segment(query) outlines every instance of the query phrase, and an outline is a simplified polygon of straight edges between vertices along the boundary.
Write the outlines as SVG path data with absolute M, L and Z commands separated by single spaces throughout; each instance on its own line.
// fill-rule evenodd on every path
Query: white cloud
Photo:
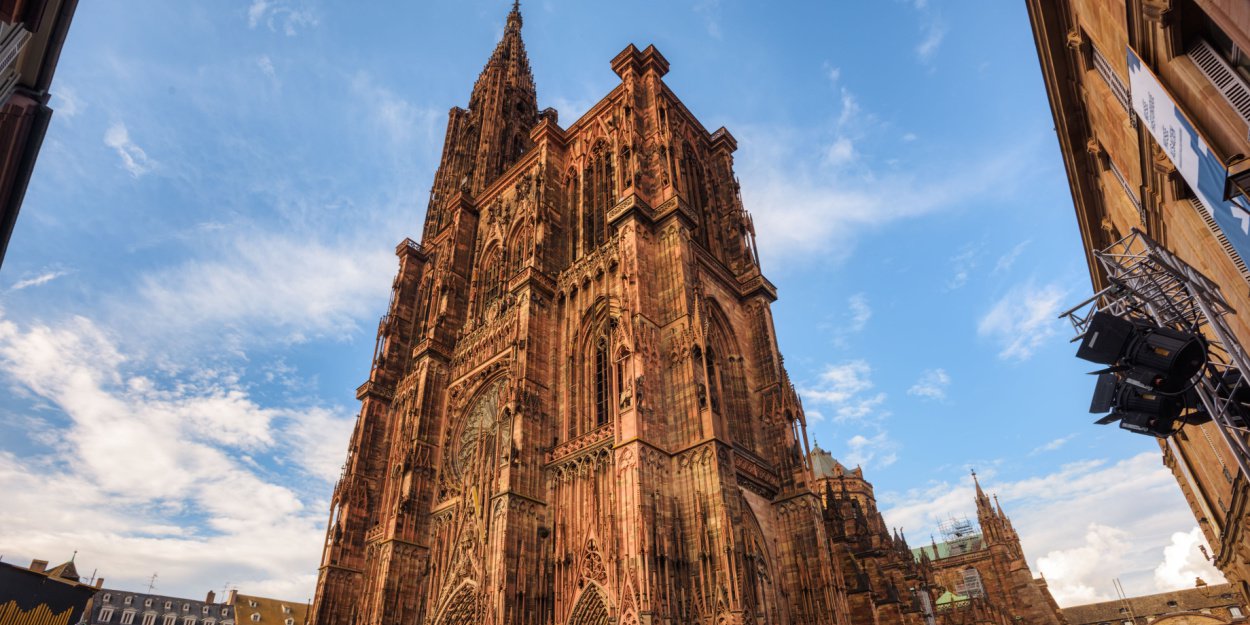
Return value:
M 844 404 L 861 392 L 872 388 L 872 383 L 869 378 L 871 374 L 871 367 L 866 361 L 857 360 L 835 365 L 827 365 L 819 376 L 818 385 L 800 390 L 804 397 L 816 402 L 831 404 Z
M 1156 586 L 1167 588 L 1182 588 L 1194 585 L 1198 577 L 1205 581 L 1220 580 L 1222 576 L 1204 555 L 1202 550 L 1207 549 L 1206 542 L 1199 527 L 1194 527 L 1187 532 L 1176 532 L 1171 535 L 1171 543 L 1164 548 L 1164 560 L 1154 571 Z
M 1170 472 L 1161 466 L 1157 449 L 1113 463 L 1101 459 L 1069 463 L 1054 471 L 1013 481 L 994 482 L 992 472 L 978 474 L 985 489 L 998 494 L 1019 535 L 1034 573 L 1043 573 L 1056 600 L 1064 606 L 1115 598 L 1110 579 L 1120 577 L 1130 596 L 1173 590 L 1171 574 L 1186 575 L 1197 566 L 1185 541 L 1174 537 L 1173 532 L 1187 532 L 1194 527 L 1194 518 Z M 969 516 L 974 508 L 974 493 L 970 477 L 954 482 L 934 481 L 927 487 L 902 493 L 880 492 L 884 515 L 890 525 L 909 528 L 911 536 L 934 532 L 940 522 L 953 516 Z M 1209 571 L 1203 578 L 1213 583 L 1223 580 Z M 1182 586 L 1192 586 L 1192 577 Z
M 825 155 L 826 163 L 831 166 L 838 166 L 852 161 L 855 157 L 855 150 L 852 142 L 849 138 L 843 137 L 839 137 L 834 143 L 830 145 Z
M 831 83 L 836 84 L 839 80 L 841 75 L 841 71 L 839 67 L 826 64 L 827 76 Z
M 911 132 L 907 132 L 901 137 L 904 142 L 912 142 L 918 139 L 916 134 Z
M 897 461 L 897 444 L 884 432 L 879 432 L 870 437 L 859 434 L 851 437 L 847 443 L 849 451 L 844 458 L 846 464 L 864 467 L 871 465 L 880 468 L 887 467 Z
M 900 221 L 913 220 L 938 211 L 967 205 L 971 197 L 991 193 L 1011 193 L 1011 189 L 991 186 L 990 181 L 1003 180 L 1008 158 L 998 154 L 973 163 L 948 161 L 929 165 L 935 170 L 875 171 L 859 157 L 836 166 L 825 159 L 841 138 L 854 136 L 840 131 L 828 144 L 819 147 L 817 168 L 803 165 L 813 159 L 794 148 L 807 140 L 794 131 L 774 127 L 766 128 L 743 125 L 734 129 L 742 146 L 737 164 L 746 206 L 752 211 L 763 263 L 811 262 L 813 258 L 840 260 L 851 254 L 858 234 Z M 844 102 L 841 116 L 859 114 L 853 97 Z M 1034 149 L 1021 144 L 1012 149 L 1022 152 Z M 1023 153 L 1011 158 L 1027 158 Z
M 20 280 L 10 287 L 10 291 L 17 291 L 32 287 L 40 286 L 66 275 L 70 272 L 59 270 L 49 270 L 31 278 Z
M 122 166 L 133 176 L 137 178 L 151 171 L 154 165 L 142 148 L 135 144 L 130 138 L 126 126 L 120 122 L 116 122 L 107 129 L 103 139 L 106 146 L 114 149 L 122 160 Z
M 907 394 L 934 400 L 942 400 L 946 398 L 946 390 L 951 381 L 948 373 L 942 368 L 925 370 L 915 384 L 908 389 Z
M 25 459 L 0 451 L 0 491 L 11 494 L 0 512 L 0 552 L 33 558 L 62 552 L 68 544 L 79 550 L 79 561 L 99 562 L 111 568 L 101 571 L 116 586 L 158 569 L 167 589 L 198 594 L 204 589 L 187 587 L 208 577 L 226 575 L 245 589 L 299 597 L 311 586 L 321 542 L 325 513 L 323 499 L 334 473 L 316 465 L 324 459 L 307 457 L 337 446 L 336 458 L 342 454 L 350 420 L 319 408 L 306 411 L 261 406 L 233 376 L 207 371 L 172 382 L 160 382 L 134 372 L 152 368 L 136 355 L 123 356 L 110 332 L 79 316 L 58 326 L 34 325 L 24 328 L 0 317 L 0 375 L 61 411 L 69 420 L 51 453 Z M 314 482 L 292 477 L 289 485 L 248 461 L 246 454 L 261 454 L 272 460 L 301 466 Z M 278 437 L 281 422 L 300 422 L 290 436 Z M 303 495 L 300 489 L 316 491 L 315 496 Z
M 271 58 L 267 55 L 262 55 L 257 60 L 257 66 L 265 76 L 272 80 L 276 81 L 277 79 L 275 68 Z
M 300 29 L 318 26 L 319 20 L 315 12 L 304 3 L 285 2 L 280 0 L 253 0 L 247 11 L 248 27 L 254 29 L 263 23 L 270 31 L 276 32 L 280 31 L 289 36 L 297 35 Z
M 1035 455 L 1041 453 L 1058 450 L 1076 437 L 1076 434 L 1071 434 L 1050 441 L 1032 450 L 1029 455 Z
M 52 95 L 56 100 L 53 105 L 55 115 L 62 118 L 71 118 L 77 115 L 86 109 L 86 106 L 80 98 L 74 88 L 68 85 L 63 85 L 58 83 L 57 87 L 52 91 Z
M 123 314 L 138 315 L 148 321 L 146 332 L 160 333 L 159 339 L 197 329 L 197 335 L 209 337 L 208 327 L 215 329 L 214 342 L 266 335 L 285 341 L 301 342 L 313 336 L 343 337 L 358 329 L 358 322 L 383 306 L 388 277 L 394 273 L 396 261 L 390 250 L 364 247 L 353 241 L 329 242 L 271 233 L 238 236 L 213 260 L 194 260 L 144 276 L 138 288 L 139 304 L 129 299 L 117 303 Z
M 999 358 L 1022 361 L 1029 359 L 1036 349 L 1056 334 L 1062 325 L 1057 317 L 1068 292 L 1055 284 L 1037 285 L 1031 281 L 1013 288 L 993 306 L 979 322 L 978 329 L 979 336 L 991 338 L 1000 344 Z

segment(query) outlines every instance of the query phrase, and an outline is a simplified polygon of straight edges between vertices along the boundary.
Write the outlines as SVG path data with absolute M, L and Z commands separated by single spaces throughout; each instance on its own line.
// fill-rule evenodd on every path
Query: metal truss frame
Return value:
M 1107 278 L 1108 286 L 1061 315 L 1070 321 L 1076 334 L 1073 342 L 1080 340 L 1087 330 L 1095 312 L 1101 311 L 1124 318 L 1148 321 L 1159 326 L 1204 335 L 1208 350 L 1208 361 L 1195 387 L 1204 408 L 1211 417 L 1245 479 L 1250 479 L 1250 445 L 1247 441 L 1250 412 L 1232 398 L 1250 391 L 1250 359 L 1225 320 L 1225 316 L 1236 313 L 1221 294 L 1219 286 L 1135 227 L 1130 234 L 1093 255 Z M 1239 372 L 1245 375 L 1229 376 L 1229 372 Z

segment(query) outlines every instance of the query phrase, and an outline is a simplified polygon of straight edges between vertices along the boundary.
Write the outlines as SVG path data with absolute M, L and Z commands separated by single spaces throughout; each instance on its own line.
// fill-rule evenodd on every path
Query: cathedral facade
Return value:
M 501 40 L 474 85 L 467 109 L 452 108 L 420 244 L 407 239 L 396 248 L 399 266 L 368 379 L 358 390 L 361 408 L 342 477 L 335 488 L 311 622 L 317 625 L 461 624 L 591 625 L 775 623 L 842 625 L 888 622 L 921 625 L 929 615 L 916 584 L 887 592 L 892 608 L 860 611 L 868 620 L 852 618 L 845 523 L 824 501 L 808 454 L 802 408 L 779 355 L 770 308 L 776 288 L 760 273 L 751 219 L 743 207 L 732 165 L 737 141 L 723 128 L 709 133 L 662 81 L 669 63 L 654 47 L 628 47 L 610 62 L 621 83 L 578 120 L 562 128 L 553 109 L 540 110 L 521 34 L 522 17 L 514 5 Z M 910 576 L 918 566 L 901 540 L 890 551 Z

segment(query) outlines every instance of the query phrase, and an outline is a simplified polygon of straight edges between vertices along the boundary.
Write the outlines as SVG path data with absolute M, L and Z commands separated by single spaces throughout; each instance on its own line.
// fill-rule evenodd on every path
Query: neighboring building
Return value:
M 209 591 L 204 601 L 149 593 L 134 592 L 116 589 L 102 588 L 96 596 L 89 618 L 85 622 L 89 625 L 235 625 L 234 606 L 222 603 L 216 603 L 214 593 Z
M 865 480 L 861 468 L 848 470 L 817 445 L 811 453 L 811 464 L 819 490 L 824 493 L 827 515 L 835 519 L 833 535 L 846 581 L 852 624 L 914 622 L 915 616 L 931 615 L 942 625 L 984 624 L 1003 625 L 1066 625 L 1044 580 L 1032 577 L 1020 541 L 1009 519 L 996 502 L 992 505 L 974 476 L 979 532 L 967 521 L 953 521 L 943 528 L 945 540 L 912 550 L 901 531 L 888 529 L 877 507 L 872 485 Z
M 98 587 L 82 583 L 72 560 L 50 569 L 46 560 L 34 560 L 28 569 L 0 562 L 0 625 L 72 625 L 78 623 L 82 616 L 90 610 L 91 600 Z
M 1248 612 L 1246 602 L 1238 588 L 1231 584 L 1206 585 L 1202 583 L 1195 588 L 1119 600 L 1070 607 L 1062 610 L 1070 625 L 1227 625 L 1233 623 L 1244 623 Z
M 78 0 L 0 0 L 0 266 L 3 260 L 52 111 L 48 106 L 50 85 Z
M 238 615 L 238 625 L 250 625 L 255 622 L 264 625 L 306 625 L 308 613 L 308 604 L 287 601 L 250 595 L 239 594 L 235 591 L 231 591 L 227 603 L 233 606 Z
M 1250 146 L 1250 4 L 1241 0 L 1026 0 L 1044 78 L 1095 291 L 1109 285 L 1093 255 L 1138 228 L 1216 283 L 1236 313 L 1225 318 L 1243 348 L 1250 346 L 1250 291 L 1248 287 L 1246 214 L 1230 207 L 1224 195 L 1225 164 L 1236 172 L 1246 169 Z M 1247 481 L 1214 424 L 1186 427 L 1161 443 L 1164 464 L 1172 470 L 1213 552 L 1213 563 L 1244 591 L 1250 576 L 1250 520 L 1247 516 Z

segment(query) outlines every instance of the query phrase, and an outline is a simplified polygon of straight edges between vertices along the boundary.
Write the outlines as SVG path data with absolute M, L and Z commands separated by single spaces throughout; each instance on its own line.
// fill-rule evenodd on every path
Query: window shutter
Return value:
M 1187 55 L 1218 90 L 1243 120 L 1250 124 L 1250 89 L 1241 78 L 1208 42 L 1200 40 L 1188 51 Z
M 1232 245 L 1216 222 L 1210 211 L 1197 197 L 1188 199 L 1192 206 L 1202 218 L 1207 227 L 1216 238 L 1224 252 L 1230 257 L 1243 279 L 1250 283 L 1250 269 Z

